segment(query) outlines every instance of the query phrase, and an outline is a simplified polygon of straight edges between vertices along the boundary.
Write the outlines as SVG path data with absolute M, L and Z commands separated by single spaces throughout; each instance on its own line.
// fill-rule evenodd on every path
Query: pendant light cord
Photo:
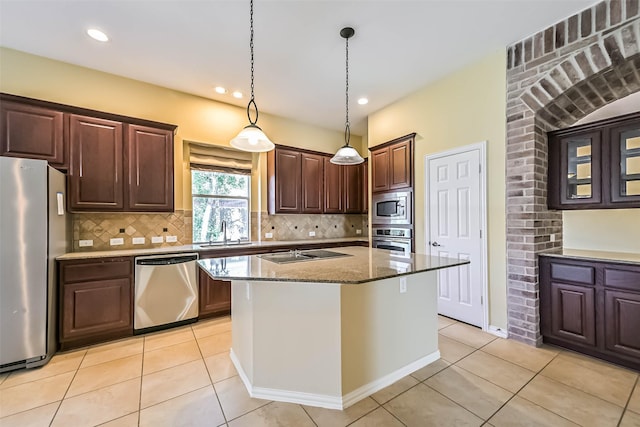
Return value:
M 345 93 L 346 97 L 346 111 L 345 132 L 345 144 L 349 146 L 350 136 L 349 110 L 349 68 L 348 43 L 349 37 L 345 37 L 346 43 L 346 89 Z
M 251 84 L 251 97 L 247 107 L 247 114 L 249 121 L 251 125 L 255 125 L 258 119 L 258 109 L 254 97 L 254 31 L 253 8 L 253 0 L 250 0 L 250 44 Z M 256 114 L 255 120 L 251 119 L 250 109 L 252 104 L 255 110 Z

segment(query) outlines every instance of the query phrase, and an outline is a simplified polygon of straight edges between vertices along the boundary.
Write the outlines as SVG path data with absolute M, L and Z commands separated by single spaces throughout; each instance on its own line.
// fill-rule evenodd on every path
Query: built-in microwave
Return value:
M 410 225 L 412 223 L 411 192 L 389 192 L 387 193 L 373 194 L 372 199 L 372 224 Z

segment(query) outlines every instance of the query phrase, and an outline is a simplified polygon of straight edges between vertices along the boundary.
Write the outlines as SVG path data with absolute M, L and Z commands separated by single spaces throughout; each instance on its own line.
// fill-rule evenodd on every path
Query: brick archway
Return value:
M 562 212 L 547 210 L 547 131 L 567 127 L 601 107 L 640 90 L 640 21 L 637 1 L 626 2 L 612 0 L 602 2 L 588 9 L 509 47 L 507 70 L 507 138 L 506 157 L 507 255 L 507 300 L 509 337 L 534 345 L 541 345 L 539 302 L 538 253 L 563 246 L 561 238 L 551 243 L 550 233 L 562 234 Z

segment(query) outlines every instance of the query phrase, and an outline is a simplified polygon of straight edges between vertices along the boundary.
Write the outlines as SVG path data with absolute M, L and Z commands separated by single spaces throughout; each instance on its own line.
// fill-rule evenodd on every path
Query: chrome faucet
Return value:
M 225 246 L 228 242 L 227 233 L 227 225 L 226 220 L 222 220 L 221 226 L 221 230 L 220 230 L 223 234 L 223 243 Z

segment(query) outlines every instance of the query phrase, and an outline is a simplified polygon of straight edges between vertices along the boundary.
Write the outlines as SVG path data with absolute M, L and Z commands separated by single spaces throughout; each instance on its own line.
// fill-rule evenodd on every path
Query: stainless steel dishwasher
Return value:
M 197 252 L 186 254 L 173 254 L 139 257 L 135 257 L 135 292 L 134 325 L 135 333 L 141 333 L 195 321 L 198 315 L 198 285 L 196 271 Z

